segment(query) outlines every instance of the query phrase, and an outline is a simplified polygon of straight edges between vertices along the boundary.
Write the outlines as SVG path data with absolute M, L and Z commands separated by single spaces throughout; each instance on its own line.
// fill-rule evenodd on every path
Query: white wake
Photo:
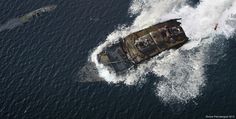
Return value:
M 214 38 L 218 35 L 224 35 L 227 39 L 235 33 L 236 19 L 236 0 L 202 0 L 196 8 L 187 5 L 185 0 L 133 0 L 129 11 L 131 15 L 138 14 L 132 25 L 128 27 L 120 27 L 109 35 L 104 43 L 98 46 L 91 55 L 91 61 L 95 63 L 100 77 L 104 78 L 105 81 L 114 83 L 123 82 L 128 85 L 133 85 L 142 80 L 147 80 L 143 77 L 147 72 L 151 72 L 158 76 L 164 77 L 166 80 L 162 80 L 155 84 L 156 88 L 155 92 L 164 102 L 173 101 L 173 100 L 177 101 L 186 102 L 198 96 L 201 92 L 202 87 L 204 87 L 206 78 L 204 74 L 204 65 L 211 63 L 207 59 L 209 52 L 209 45 L 215 42 Z M 163 21 L 174 18 L 181 18 L 182 26 L 189 38 L 190 42 L 177 50 L 172 50 L 166 51 L 153 58 L 149 61 L 138 66 L 137 70 L 132 70 L 125 76 L 118 76 L 113 72 L 109 71 L 106 67 L 97 61 L 97 54 L 101 52 L 103 48 L 110 44 L 115 43 L 120 37 L 124 37 L 131 33 Z M 215 32 L 214 28 L 217 23 L 218 27 Z

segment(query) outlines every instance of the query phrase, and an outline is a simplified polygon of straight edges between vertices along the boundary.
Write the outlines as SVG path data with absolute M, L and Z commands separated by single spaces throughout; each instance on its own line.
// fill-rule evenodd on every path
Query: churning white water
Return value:
M 203 0 L 196 7 L 192 7 L 187 4 L 185 0 L 133 0 L 129 11 L 131 15 L 138 14 L 132 25 L 128 27 L 122 27 L 117 29 L 108 36 L 105 42 L 97 47 L 91 55 L 91 61 L 95 63 L 99 73 L 99 76 L 108 82 L 117 83 L 121 81 L 128 85 L 134 85 L 141 80 L 146 80 L 144 76 L 147 72 L 151 72 L 158 76 L 164 77 L 164 79 L 155 84 L 155 93 L 165 102 L 176 100 L 176 101 L 185 102 L 197 97 L 202 92 L 200 91 L 205 85 L 206 78 L 204 74 L 204 65 L 211 63 L 206 58 L 209 54 L 209 45 L 215 42 L 215 37 L 219 35 L 224 35 L 224 37 L 229 38 L 235 32 L 236 24 L 236 0 Z M 117 76 L 114 72 L 110 72 L 106 67 L 97 61 L 97 54 L 101 52 L 103 48 L 110 44 L 115 43 L 119 37 L 124 37 L 129 34 L 155 24 L 159 22 L 176 18 L 182 18 L 181 22 L 186 34 L 189 38 L 190 42 L 178 49 L 166 51 L 153 58 L 149 61 L 138 66 L 136 70 L 129 71 L 126 76 Z M 215 32 L 214 28 L 217 23 L 218 27 Z

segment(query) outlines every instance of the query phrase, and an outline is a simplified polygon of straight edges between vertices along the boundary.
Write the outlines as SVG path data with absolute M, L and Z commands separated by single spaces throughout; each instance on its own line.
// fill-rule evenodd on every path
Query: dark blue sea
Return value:
M 220 58 L 217 64 L 213 64 L 205 66 L 207 79 L 206 86 L 201 90 L 202 94 L 193 100 L 199 104 L 191 102 L 183 104 L 164 104 L 154 93 L 153 88 L 154 78 L 150 75 L 148 81 L 141 86 L 133 85 L 129 86 L 124 84 L 109 84 L 105 82 L 79 82 L 78 71 L 87 63 L 88 57 L 94 48 L 106 39 L 107 35 L 116 29 L 119 25 L 123 24 L 130 25 L 136 17 L 128 15 L 128 10 L 130 6 L 130 1 L 124 0 L 25 0 L 0 0 L 0 23 L 2 24 L 8 20 L 24 14 L 47 5 L 55 4 L 59 7 L 54 11 L 13 29 L 0 32 L 0 119 L 203 119 L 207 115 L 236 115 L 236 36 L 224 41 L 225 46 L 224 57 Z M 189 5 L 197 5 L 199 1 L 189 1 Z

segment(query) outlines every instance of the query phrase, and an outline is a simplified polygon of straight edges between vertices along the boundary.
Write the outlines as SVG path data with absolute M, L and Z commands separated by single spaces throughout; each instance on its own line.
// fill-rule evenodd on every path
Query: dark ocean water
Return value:
M 22 26 L 13 29 L 0 32 L 0 119 L 48 119 L 69 119 L 73 118 L 84 119 L 139 119 L 165 119 L 177 118 L 186 119 L 194 118 L 198 119 L 205 118 L 205 115 L 236 115 L 236 42 L 235 37 L 223 42 L 226 46 L 224 55 L 219 58 L 218 64 L 206 65 L 206 72 L 207 80 L 206 85 L 202 91 L 202 95 L 195 99 L 198 105 L 191 102 L 186 104 L 164 104 L 154 93 L 153 88 L 153 84 L 156 78 L 152 76 L 147 76 L 150 80 L 141 86 L 129 86 L 122 84 L 108 84 L 104 82 L 84 83 L 80 83 L 77 74 L 82 67 L 86 64 L 89 53 L 100 43 L 104 41 L 109 34 L 121 24 L 131 24 L 134 19 L 127 13 L 130 3 L 126 0 L 49 0 L 45 1 L 33 0 L 2 0 L 0 3 L 0 23 L 4 23 L 8 20 L 49 4 L 57 4 L 58 8 L 53 12 L 42 16 Z M 196 5 L 196 1 L 191 1 L 190 5 Z

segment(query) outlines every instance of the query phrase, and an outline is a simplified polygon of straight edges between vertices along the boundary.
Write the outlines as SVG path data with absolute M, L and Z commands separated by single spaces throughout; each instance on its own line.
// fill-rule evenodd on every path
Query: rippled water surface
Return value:
M 55 4 L 59 6 L 55 11 L 45 14 L 38 18 L 30 22 L 11 29 L 4 30 L 0 32 L 0 119 L 35 119 L 40 118 L 44 119 L 51 118 L 69 119 L 73 118 L 84 119 L 124 119 L 137 118 L 144 119 L 149 118 L 151 119 L 164 118 L 168 119 L 173 118 L 205 118 L 205 115 L 235 115 L 236 113 L 236 56 L 236 39 L 234 34 L 227 38 L 223 35 L 216 35 L 216 41 L 208 46 L 209 50 L 204 57 L 209 63 L 204 64 L 204 86 L 198 90 L 199 94 L 195 96 L 185 102 L 171 101 L 171 94 L 166 102 L 162 95 L 158 95 L 158 84 L 172 83 L 164 81 L 166 77 L 160 76 L 153 73 L 148 73 L 145 77 L 145 83 L 140 83 L 133 85 L 127 85 L 126 83 L 90 82 L 80 82 L 81 78 L 77 74 L 83 66 L 87 64 L 88 58 L 97 47 L 104 42 L 111 33 L 123 25 L 128 27 L 137 22 L 136 17 L 140 16 L 142 12 L 137 11 L 137 14 L 131 14 L 130 8 L 137 0 L 130 2 L 126 0 L 49 0 L 45 1 L 33 0 L 2 0 L 0 3 L 0 24 L 4 24 L 8 21 L 31 11 L 50 4 Z M 187 1 L 188 4 L 195 7 L 199 4 L 197 1 Z M 204 53 L 197 49 L 190 50 L 194 53 L 186 56 L 187 58 L 199 52 Z M 169 94 L 164 91 L 163 94 Z

